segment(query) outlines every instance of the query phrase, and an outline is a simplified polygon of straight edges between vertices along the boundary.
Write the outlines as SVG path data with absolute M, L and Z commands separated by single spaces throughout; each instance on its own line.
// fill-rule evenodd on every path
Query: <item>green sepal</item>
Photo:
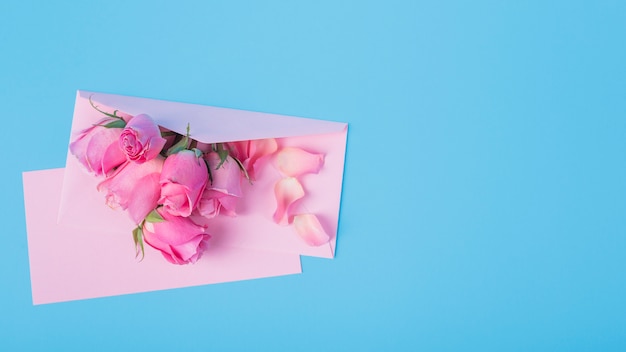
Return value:
M 195 154 L 197 158 L 201 158 L 203 156 L 203 152 L 197 148 L 193 148 L 190 150 L 194 151 Z
M 142 223 L 136 228 L 132 231 L 136 254 L 136 258 L 138 257 L 140 252 L 141 252 L 141 259 L 140 261 L 144 259 L 144 249 L 143 238 Z
M 186 150 L 188 147 L 189 140 L 188 136 L 184 136 L 181 140 L 168 149 L 166 155 L 170 155 L 175 154 L 183 150 Z
M 120 119 L 116 120 L 115 120 L 104 125 L 103 126 L 103 127 L 108 128 L 122 128 L 126 127 L 126 123 L 124 120 Z
M 189 149 L 191 139 L 189 138 L 190 134 L 190 125 L 188 122 L 186 130 L 186 135 L 178 142 L 171 147 L 170 147 L 166 153 L 166 157 L 167 156 L 178 153 L 183 150 Z
M 209 180 L 210 184 L 213 184 L 213 178 L 210 166 L 209 165 L 207 160 L 203 158 L 203 160 L 207 169 Z
M 133 237 L 133 239 L 135 247 L 137 247 L 139 239 L 139 235 L 138 232 L 141 231 L 139 227 L 133 229 L 132 233 Z
M 225 150 L 224 147 L 223 143 L 215 143 L 217 144 L 213 144 L 213 151 L 217 153 L 220 159 L 220 160 L 219 164 L 215 167 L 215 170 L 218 170 L 223 164 L 226 160 L 229 154 L 228 150 Z
M 220 158 L 220 163 L 216 166 L 215 170 L 219 169 L 223 164 L 226 160 L 229 154 L 227 150 L 221 149 L 220 148 L 217 152 L 217 153 Z
M 163 222 L 165 221 L 161 215 L 155 210 L 157 209 L 153 209 L 147 216 L 145 219 L 145 221 L 153 223 Z

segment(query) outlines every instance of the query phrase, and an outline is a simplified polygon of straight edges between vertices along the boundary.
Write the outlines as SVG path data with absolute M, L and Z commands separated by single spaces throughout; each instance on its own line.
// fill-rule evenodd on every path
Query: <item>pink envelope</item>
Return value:
M 273 222 L 272 216 L 275 209 L 274 184 L 282 177 L 269 158 L 257 174 L 254 184 L 244 184 L 244 198 L 239 202 L 237 218 L 222 216 L 211 220 L 209 248 L 196 264 L 181 266 L 169 264 L 153 248 L 146 248 L 144 260 L 139 263 L 135 258 L 131 232 L 135 226 L 124 211 L 109 209 L 104 202 L 104 195 L 96 190 L 98 180 L 84 171 L 74 157 L 68 153 L 66 168 L 24 173 L 24 184 L 33 302 L 37 304 L 263 277 L 300 273 L 299 255 L 333 258 L 335 249 L 347 130 L 347 124 L 333 122 L 124 96 L 79 91 L 76 100 L 72 131 L 79 131 L 98 121 L 103 116 L 91 107 L 89 98 L 102 109 L 109 111 L 118 110 L 133 115 L 148 113 L 160 126 L 185 134 L 188 123 L 191 128 L 191 138 L 208 143 L 270 138 L 277 138 L 280 146 L 296 146 L 310 152 L 324 154 L 324 164 L 319 173 L 299 177 L 307 195 L 296 204 L 295 212 L 314 213 L 331 239 L 328 243 L 317 247 L 307 245 L 297 234 L 292 225 L 280 226 Z

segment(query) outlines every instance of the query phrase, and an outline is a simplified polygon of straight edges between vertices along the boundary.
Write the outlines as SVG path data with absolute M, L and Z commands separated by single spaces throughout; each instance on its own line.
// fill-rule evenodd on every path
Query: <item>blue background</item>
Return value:
M 0 268 L 0 344 L 12 350 L 231 350 L 620 351 L 626 350 L 626 224 L 626 48 L 626 1 L 183 1 L 40 2 L 3 0 L 0 4 L 0 111 L 2 115 L 3 264 Z M 335 260 L 303 258 L 303 275 L 290 276 L 39 306 L 31 303 L 21 171 L 63 167 L 76 89 L 83 89 L 349 122 L 350 126 L 337 253 Z

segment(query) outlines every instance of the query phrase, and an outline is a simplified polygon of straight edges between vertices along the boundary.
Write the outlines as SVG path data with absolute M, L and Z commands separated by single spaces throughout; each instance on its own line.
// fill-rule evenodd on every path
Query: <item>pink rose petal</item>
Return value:
M 313 214 L 299 214 L 295 216 L 294 215 L 293 224 L 299 236 L 310 246 L 319 246 L 329 242 L 330 237 L 324 230 L 317 217 Z
M 126 210 L 133 221 L 138 224 L 146 217 L 149 212 L 156 207 L 160 194 L 160 187 L 159 180 L 160 174 L 163 164 L 163 157 L 157 157 L 147 162 L 140 164 L 132 162 L 127 162 L 117 169 L 115 173 L 106 179 L 98 185 L 98 191 L 106 190 L 107 204 L 112 207 L 119 207 Z
M 95 125 L 80 132 L 78 136 L 70 143 L 70 151 L 87 170 L 89 172 L 98 176 L 108 176 L 113 173 L 115 169 L 126 161 L 126 156 L 118 144 L 118 140 L 122 130 L 121 128 L 106 128 L 99 125 Z M 104 124 L 114 121 L 111 119 L 104 119 L 97 123 Z
M 278 152 L 275 159 L 275 164 L 279 171 L 286 176 L 298 176 L 309 173 L 318 173 L 323 163 L 324 157 L 322 154 L 315 154 L 307 152 L 299 148 L 291 147 L 285 147 Z
M 277 208 L 274 214 L 273 218 L 276 223 L 280 225 L 286 225 L 290 223 L 288 211 L 290 207 L 294 202 L 303 197 L 305 193 L 301 185 L 297 179 L 293 177 L 287 177 L 277 182 L 275 186 L 275 195 L 277 203 Z
M 204 250 L 203 243 L 211 237 L 206 232 L 206 227 L 195 224 L 190 218 L 174 216 L 161 208 L 157 208 L 157 211 L 165 221 L 153 223 L 146 221 L 143 228 L 144 239 L 147 244 L 161 252 L 165 259 L 174 264 L 184 264 L 196 262 Z
M 238 197 L 232 196 L 219 191 L 205 189 L 197 207 L 197 212 L 202 216 L 208 219 L 210 219 L 220 214 L 226 215 L 232 217 L 236 216 L 236 205 Z

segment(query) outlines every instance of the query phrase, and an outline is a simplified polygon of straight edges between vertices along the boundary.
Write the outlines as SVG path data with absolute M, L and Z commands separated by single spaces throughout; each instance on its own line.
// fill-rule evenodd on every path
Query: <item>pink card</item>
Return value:
M 108 296 L 208 284 L 301 273 L 299 255 L 244 249 L 225 251 L 208 248 L 203 258 L 193 265 L 179 266 L 165 262 L 158 252 L 146 251 L 144 260 L 140 262 L 135 258 L 133 247 L 126 232 L 112 231 L 106 227 L 83 229 L 57 224 L 57 214 L 61 193 L 64 169 L 52 169 L 39 171 L 25 172 L 23 176 L 33 303 L 40 304 Z M 100 206 L 101 200 L 91 199 L 92 204 L 88 204 L 93 217 L 109 210 Z

